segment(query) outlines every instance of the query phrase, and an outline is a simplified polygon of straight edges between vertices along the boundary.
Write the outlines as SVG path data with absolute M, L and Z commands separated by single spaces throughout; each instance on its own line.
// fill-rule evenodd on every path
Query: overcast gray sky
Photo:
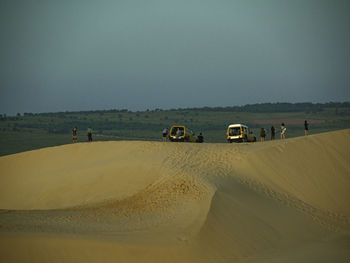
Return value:
M 162 108 L 241 105 L 249 103 L 276 102 L 306 102 L 350 101 L 350 0 L 101 0 L 97 1 L 81 0 L 0 0 L 0 113 L 46 112 L 72 110 L 90 110 L 120 108 L 135 110 Z

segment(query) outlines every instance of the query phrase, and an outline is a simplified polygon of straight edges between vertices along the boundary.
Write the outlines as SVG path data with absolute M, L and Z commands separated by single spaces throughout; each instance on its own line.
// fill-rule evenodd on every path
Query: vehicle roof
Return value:
M 229 127 L 244 127 L 248 128 L 249 127 L 243 124 L 231 124 L 227 127 L 231 128 Z
M 181 125 L 174 125 L 170 127 L 172 128 L 177 127 L 181 127 L 185 128 L 185 126 Z

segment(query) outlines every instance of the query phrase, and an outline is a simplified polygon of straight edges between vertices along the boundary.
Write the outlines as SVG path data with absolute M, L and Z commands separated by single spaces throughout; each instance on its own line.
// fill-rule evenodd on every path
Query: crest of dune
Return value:
M 120 141 L 108 142 L 80 143 L 48 148 L 0 157 L 0 262 L 331 262 L 350 262 L 350 129 L 334 132 L 262 143 L 226 144 L 205 144 Z

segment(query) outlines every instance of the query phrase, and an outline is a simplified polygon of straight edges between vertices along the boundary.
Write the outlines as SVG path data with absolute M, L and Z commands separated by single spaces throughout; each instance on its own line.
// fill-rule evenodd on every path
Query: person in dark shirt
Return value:
M 306 137 L 309 133 L 309 126 L 308 128 L 309 125 L 307 121 L 308 120 L 305 120 L 304 125 L 304 132 Z
M 260 141 L 263 142 L 264 142 L 266 136 L 266 132 L 264 128 L 261 128 L 260 135 Z
M 271 126 L 271 140 L 274 140 L 275 138 L 275 130 L 274 126 Z
M 204 138 L 201 132 L 197 137 L 197 142 L 199 143 L 203 143 L 204 142 Z
M 88 127 L 87 134 L 89 143 L 90 142 L 92 141 L 92 128 L 90 127 Z

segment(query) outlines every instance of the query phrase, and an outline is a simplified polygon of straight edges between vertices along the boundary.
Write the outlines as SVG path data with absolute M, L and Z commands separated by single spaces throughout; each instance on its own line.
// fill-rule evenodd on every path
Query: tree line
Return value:
M 195 111 L 222 112 L 238 112 L 261 113 L 277 113 L 296 112 L 315 113 L 324 111 L 326 109 L 333 108 L 337 109 L 344 108 L 350 109 L 350 102 L 339 102 L 317 103 L 306 102 L 300 103 L 288 103 L 279 102 L 275 103 L 270 103 L 248 104 L 241 106 L 210 107 L 181 108 L 164 110 L 159 108 L 152 110 L 147 109 L 146 111 L 134 111 L 138 113 L 155 112 L 179 111 L 183 111 L 185 110 L 190 111 L 194 110 Z M 23 113 L 23 116 L 39 116 L 56 117 L 63 118 L 73 114 L 78 114 L 82 113 L 87 114 L 98 114 L 102 115 L 106 113 L 130 113 L 135 112 L 127 109 L 126 109 L 111 109 L 107 110 L 79 111 L 74 111 L 39 113 L 31 113 L 27 112 Z M 22 116 L 19 112 L 16 116 L 8 116 L 5 114 L 0 114 L 0 120 L 10 119 L 15 120 Z

